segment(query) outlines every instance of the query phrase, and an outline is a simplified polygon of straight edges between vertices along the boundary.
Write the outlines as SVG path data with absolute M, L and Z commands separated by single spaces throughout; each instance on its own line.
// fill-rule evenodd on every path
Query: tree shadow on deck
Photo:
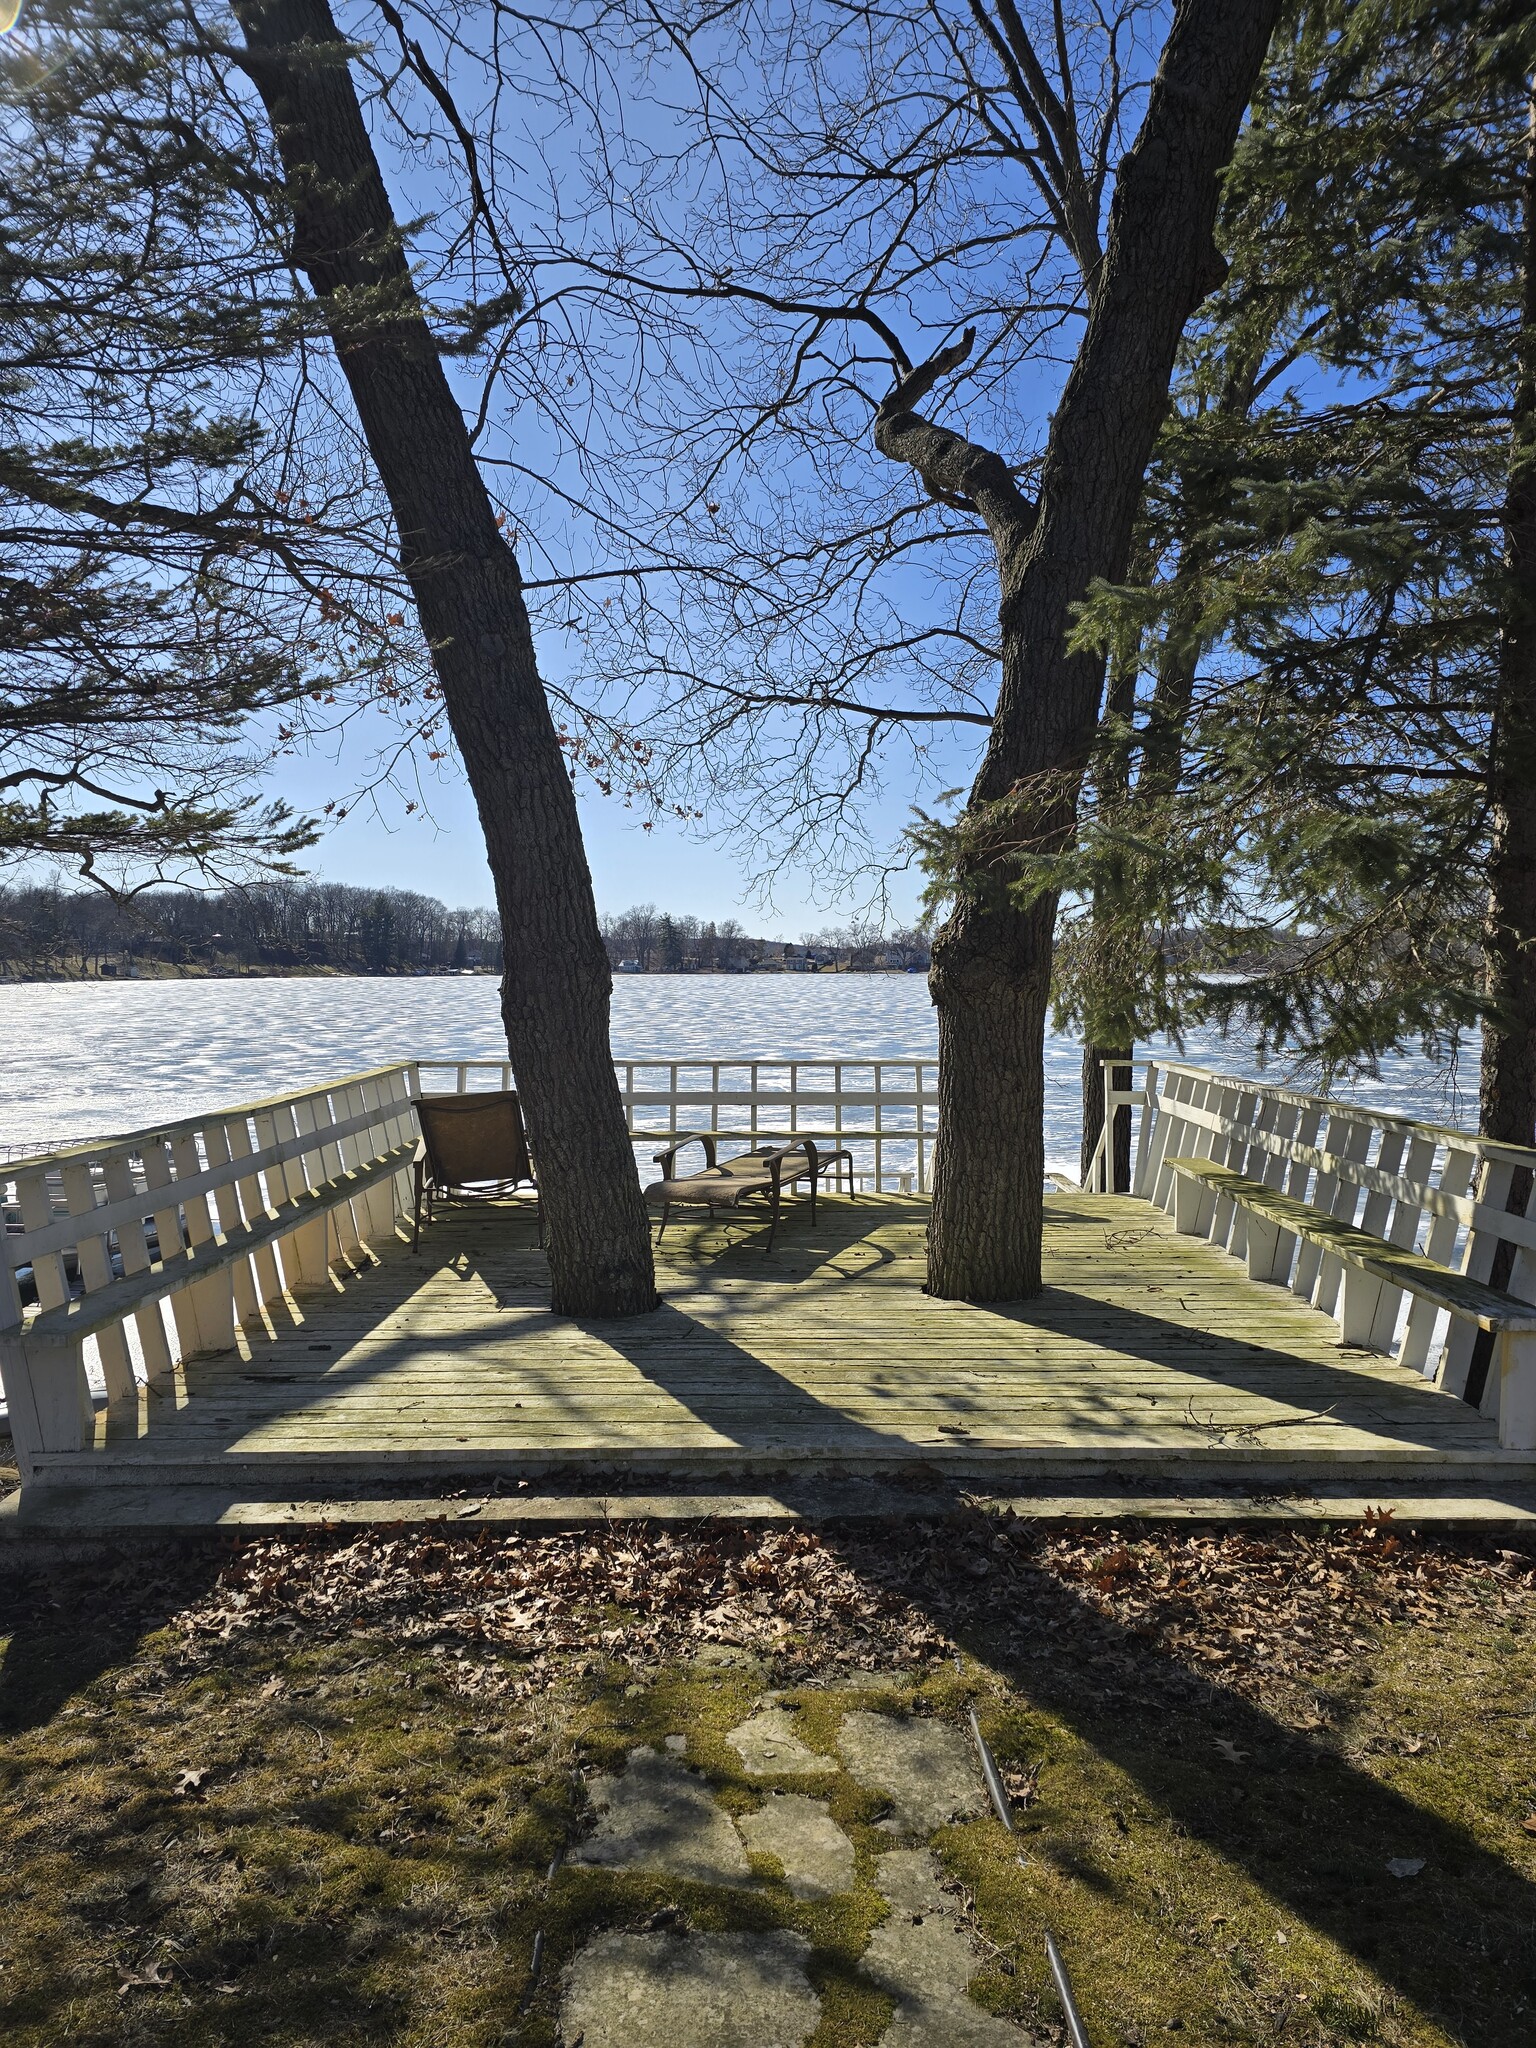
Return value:
M 1160 1401 L 1159 1426 L 1177 1424 L 1187 1429 L 1191 1441 L 1244 1442 L 1255 1437 L 1273 1449 L 1276 1441 L 1262 1433 L 1333 1420 L 1393 1441 L 1427 1450 L 1444 1449 L 1447 1432 L 1454 1433 L 1459 1448 L 1475 1452 L 1497 1450 L 1497 1426 L 1427 1381 L 1400 1371 L 1384 1354 L 1355 1352 L 1324 1359 L 1303 1351 L 1224 1334 L 1052 1285 L 1032 1302 L 989 1305 L 979 1312 L 1026 1330 L 1079 1337 L 1086 1348 L 1177 1372 L 1186 1380 L 1192 1403 L 1225 1389 L 1301 1409 L 1297 1417 L 1247 1421 L 1179 1414 L 1175 1406 Z M 1123 1429 L 1123 1409 L 1104 1409 Z M 1276 1376 L 1284 1372 L 1290 1382 L 1282 1391 Z M 1202 1354 L 1196 1369 L 1186 1354 Z
M 659 1277 L 668 1297 L 654 1315 L 611 1322 L 568 1322 L 547 1312 L 547 1270 L 527 1225 L 486 1210 L 438 1226 L 418 1262 L 401 1252 L 354 1278 L 340 1295 L 306 1297 L 304 1325 L 256 1345 L 252 1358 L 193 1361 L 187 1369 L 188 1407 L 149 1418 L 138 1441 L 146 1453 L 177 1438 L 208 1444 L 209 1479 L 252 1432 L 281 1430 L 321 1404 L 362 1396 L 347 1430 L 374 1422 L 381 1447 L 357 1455 L 409 1469 L 428 1447 L 422 1436 L 392 1444 L 389 1433 L 421 1429 L 438 1458 L 463 1446 L 459 1470 L 474 1463 L 475 1441 L 448 1424 L 455 1356 L 472 1390 L 528 1392 L 526 1422 L 486 1405 L 499 1466 L 651 1456 L 654 1469 L 698 1451 L 718 1460 L 735 1448 L 763 1469 L 776 1454 L 899 1468 L 938 1458 L 953 1471 L 974 1448 L 980 1474 L 1008 1452 L 1063 1444 L 1089 1457 L 1131 1447 L 1155 1459 L 1236 1452 L 1241 1462 L 1316 1453 L 1318 1432 L 1351 1449 L 1399 1450 L 1432 1463 L 1437 1451 L 1492 1451 L 1497 1434 L 1474 1410 L 1378 1362 L 1318 1356 L 1330 1326 L 1287 1294 L 1277 1305 L 1289 1325 L 1313 1317 L 1318 1335 L 1311 1348 L 1226 1335 L 1080 1288 L 1081 1251 L 1056 1267 L 1068 1280 L 1029 1302 L 980 1306 L 932 1303 L 922 1296 L 917 1203 L 825 1201 L 814 1228 L 800 1204 L 788 1213 L 772 1256 L 764 1254 L 767 1218 L 686 1227 L 663 1245 Z M 320 1424 L 294 1455 L 340 1473 L 352 1454 Z M 1262 1331 L 1265 1292 L 1235 1270 L 1225 1275 L 1253 1330 Z M 476 1290 L 475 1307 L 456 1328 L 441 1283 Z M 841 1377 L 840 1345 L 871 1355 L 876 1357 L 854 1384 Z M 765 1320 L 762 1341 L 718 1322 L 745 1312 Z M 910 1360 L 923 1366 L 921 1393 L 911 1397 L 901 1371 Z M 425 1360 L 439 1384 L 424 1395 L 413 1369 Z M 647 1416 L 634 1406 L 648 1392 L 669 1397 Z M 955 1371 L 932 1369 L 955 1341 Z M 413 1326 L 375 1335 L 396 1314 Z M 637 1381 L 611 1378 L 621 1360 Z M 612 1405 L 603 1415 L 605 1360 Z M 860 1319 L 861 1289 L 873 1312 Z

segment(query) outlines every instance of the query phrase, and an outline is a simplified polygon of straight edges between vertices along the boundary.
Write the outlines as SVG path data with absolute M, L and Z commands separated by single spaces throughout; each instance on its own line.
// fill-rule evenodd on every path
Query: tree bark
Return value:
M 1506 580 L 1488 768 L 1491 835 L 1488 902 L 1484 926 L 1484 1004 L 1479 1126 L 1482 1136 L 1521 1146 L 1536 1146 L 1536 102 L 1533 96 L 1522 193 L 1523 301 L 1512 425 L 1510 469 L 1503 514 Z M 1480 1330 L 1473 1351 L 1462 1399 L 1480 1407 L 1493 1355 L 1493 1337 Z M 1523 1216 L 1531 1194 L 1531 1174 L 1516 1169 L 1506 1197 L 1505 1210 Z M 1499 1241 L 1488 1278 L 1493 1287 L 1504 1289 L 1513 1275 L 1514 1247 Z
M 648 1224 L 611 1059 L 608 1027 L 611 986 L 570 778 L 538 671 L 519 565 L 502 536 L 406 262 L 400 233 L 350 76 L 349 51 L 324 0 L 234 0 L 247 48 L 244 63 L 269 114 L 293 210 L 294 256 L 320 302 L 397 525 L 402 556 L 485 835 L 505 941 L 503 1016 L 547 1218 L 554 1308 L 571 1315 L 618 1316 L 648 1311 L 657 1301 Z
M 1212 237 L 1219 185 L 1279 12 L 1276 0 L 1186 0 L 1177 8 L 1140 134 L 1119 169 L 1103 263 L 1085 335 L 1051 426 L 1035 519 L 1000 550 L 1003 677 L 989 748 L 973 788 L 955 908 L 936 941 L 930 982 L 939 1016 L 939 1117 L 927 1285 L 936 1296 L 977 1300 L 1025 1299 L 1040 1289 L 1043 1194 L 1042 1059 L 1056 904 L 1050 893 L 1023 905 L 1007 886 L 1019 852 L 1050 854 L 1065 845 L 1098 712 L 1103 662 L 1065 648 L 1074 610 L 1096 578 L 1122 579 L 1145 470 L 1166 405 L 1178 341 L 1189 314 L 1223 275 Z
M 1524 281 L 1509 477 L 1504 510 L 1506 588 L 1489 767 L 1492 837 L 1485 936 L 1485 1011 L 1479 1125 L 1484 1136 L 1524 1146 L 1536 1146 L 1536 104 L 1533 100 L 1522 197 Z

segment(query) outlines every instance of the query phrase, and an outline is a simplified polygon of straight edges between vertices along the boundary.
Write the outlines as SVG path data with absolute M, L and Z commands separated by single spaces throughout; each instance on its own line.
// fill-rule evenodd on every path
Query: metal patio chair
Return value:
M 419 1096 L 415 1104 L 421 1136 L 414 1161 L 415 1189 L 413 1251 L 418 1250 L 424 1212 L 428 1226 L 433 1221 L 435 1199 L 490 1200 L 502 1198 L 528 1187 L 534 1194 L 540 1246 L 544 1241 L 544 1220 L 518 1097 L 512 1090 Z

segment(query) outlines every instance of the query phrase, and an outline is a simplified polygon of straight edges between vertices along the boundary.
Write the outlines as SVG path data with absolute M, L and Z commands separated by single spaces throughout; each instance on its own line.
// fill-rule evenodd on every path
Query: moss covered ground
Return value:
M 91 1561 L 0 1560 L 0 2038 L 15 2048 L 63 2043 L 448 2048 L 557 2042 L 560 1973 L 587 1938 L 607 1927 L 794 1928 L 810 1941 L 823 2014 L 815 2048 L 876 2042 L 891 2003 L 859 1974 L 859 1953 L 885 1908 L 873 1886 L 882 1802 L 840 1771 L 818 1786 L 859 1852 L 856 1890 L 831 1902 L 796 1901 L 766 1860 L 750 1892 L 557 1863 L 589 1823 L 584 1787 L 636 1745 L 682 1734 L 723 1804 L 740 1814 L 772 1794 L 723 1739 L 771 1686 L 796 1706 L 807 1741 L 830 1750 L 849 1707 L 963 1718 L 973 1702 L 1017 1801 L 1016 1839 L 988 1814 L 942 1830 L 936 1844 L 967 1908 L 980 1962 L 971 1996 L 1047 2041 L 1062 2038 L 1041 1947 L 1049 1926 L 1067 1954 L 1095 2048 L 1166 2041 L 1526 2048 L 1536 2034 L 1536 1572 L 1523 1550 L 1390 1531 L 1049 1530 L 970 1508 L 936 1528 L 784 1530 L 626 1528 L 548 1536 L 398 1531 L 171 1547 L 126 1540 Z

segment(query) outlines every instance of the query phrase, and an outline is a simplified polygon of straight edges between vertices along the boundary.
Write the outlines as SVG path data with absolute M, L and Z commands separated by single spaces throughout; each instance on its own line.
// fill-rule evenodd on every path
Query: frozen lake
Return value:
M 36 1150 L 257 1098 L 405 1058 L 503 1057 L 496 981 L 480 977 L 411 980 L 279 979 L 8 985 L 0 990 L 0 1146 Z M 935 1020 L 922 974 L 860 974 L 815 976 L 649 976 L 618 979 L 613 992 L 613 1043 L 616 1057 L 934 1056 L 937 1048 Z M 1450 1078 L 1420 1058 L 1402 1057 L 1346 1092 L 1357 1101 L 1450 1124 L 1475 1116 L 1475 1061 Z M 1080 1050 L 1074 1041 L 1056 1037 L 1048 1043 L 1046 1085 L 1047 1164 L 1076 1173 Z M 1251 1047 L 1210 1034 L 1189 1034 L 1184 1057 L 1238 1074 L 1255 1072 Z

